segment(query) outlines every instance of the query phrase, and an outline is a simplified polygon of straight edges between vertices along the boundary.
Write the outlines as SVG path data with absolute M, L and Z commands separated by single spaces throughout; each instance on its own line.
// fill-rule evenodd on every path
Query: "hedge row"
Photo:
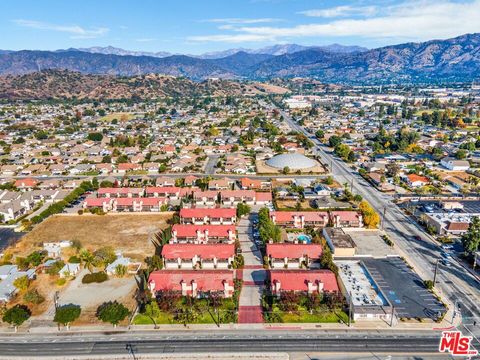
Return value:
M 62 213 L 66 206 L 67 206 L 75 201 L 87 191 L 93 190 L 92 184 L 88 181 L 83 181 L 80 185 L 64 198 L 64 200 L 55 203 L 51 205 L 46 209 L 36 216 L 31 219 L 33 223 L 37 224 L 41 222 L 48 217 L 55 214 Z
M 105 272 L 101 271 L 102 272 L 98 272 L 87 274 L 82 278 L 82 283 L 86 284 L 91 283 L 100 283 L 105 281 L 108 280 L 108 276 Z

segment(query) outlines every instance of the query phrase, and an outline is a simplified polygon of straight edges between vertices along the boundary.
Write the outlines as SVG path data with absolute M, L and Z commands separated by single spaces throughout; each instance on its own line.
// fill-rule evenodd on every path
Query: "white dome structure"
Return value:
M 298 153 L 286 153 L 277 155 L 266 161 L 266 165 L 279 169 L 283 169 L 283 168 L 287 167 L 292 170 L 302 170 L 314 167 L 318 165 L 316 161 Z

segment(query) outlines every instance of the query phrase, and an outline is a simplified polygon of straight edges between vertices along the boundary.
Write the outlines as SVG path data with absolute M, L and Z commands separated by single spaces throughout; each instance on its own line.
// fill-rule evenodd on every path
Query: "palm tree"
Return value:
M 91 252 L 86 249 L 82 249 L 79 255 L 82 262 L 85 268 L 87 268 L 90 272 L 91 273 L 94 267 L 96 262 L 96 258 L 95 257 Z

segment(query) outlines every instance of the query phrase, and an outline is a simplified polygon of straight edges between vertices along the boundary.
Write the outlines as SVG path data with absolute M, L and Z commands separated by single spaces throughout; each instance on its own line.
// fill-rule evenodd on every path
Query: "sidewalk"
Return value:
M 237 228 L 241 248 L 244 259 L 244 267 L 242 270 L 242 275 L 243 283 L 239 301 L 238 320 L 239 324 L 263 323 L 262 307 L 261 302 L 263 292 L 264 282 L 266 278 L 266 272 L 263 268 L 263 261 L 261 253 L 252 239 L 252 228 L 250 219 L 251 217 L 241 219 Z

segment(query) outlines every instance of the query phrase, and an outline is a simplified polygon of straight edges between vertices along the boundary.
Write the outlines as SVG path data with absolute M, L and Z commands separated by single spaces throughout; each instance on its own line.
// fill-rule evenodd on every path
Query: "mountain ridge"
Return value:
M 449 39 L 394 45 L 363 51 L 342 53 L 316 47 L 281 55 L 256 54 L 240 51 L 226 57 L 211 59 L 204 59 L 183 55 L 173 55 L 165 57 L 101 54 L 75 50 L 55 51 L 36 51 L 0 52 L 0 74 L 11 74 L 18 75 L 48 69 L 64 69 L 89 74 L 101 74 L 131 76 L 153 73 L 187 77 L 196 81 L 212 78 L 237 79 L 267 79 L 277 77 L 311 77 L 326 82 L 355 84 L 463 81 L 471 81 L 479 77 L 480 67 L 480 33 L 463 35 Z

